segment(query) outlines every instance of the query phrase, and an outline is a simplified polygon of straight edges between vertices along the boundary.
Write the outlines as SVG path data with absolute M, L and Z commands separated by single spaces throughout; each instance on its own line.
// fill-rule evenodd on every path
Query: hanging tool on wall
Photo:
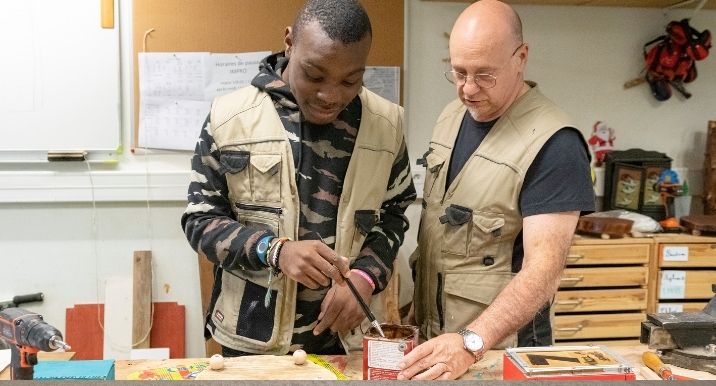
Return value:
M 666 33 L 646 43 L 643 47 L 643 54 L 645 62 L 642 76 L 629 81 L 624 84 L 625 89 L 647 82 L 650 87 L 653 96 L 660 101 L 668 100 L 672 94 L 672 87 L 686 98 L 690 98 L 691 94 L 685 89 L 684 84 L 693 82 L 697 77 L 696 61 L 704 60 L 707 56 L 712 45 L 712 38 L 709 30 L 699 31 L 689 24 L 689 19 L 683 19 L 679 21 L 671 21 L 666 28 Z

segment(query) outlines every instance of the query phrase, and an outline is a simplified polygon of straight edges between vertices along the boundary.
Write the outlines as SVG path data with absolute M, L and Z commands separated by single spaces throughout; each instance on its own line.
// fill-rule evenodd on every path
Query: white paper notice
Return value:
M 210 75 L 210 81 L 205 90 L 205 99 L 209 100 L 248 85 L 258 72 L 258 67 L 261 60 L 270 54 L 270 52 L 251 52 L 253 53 L 233 54 L 211 54 L 209 64 L 211 68 Z
M 363 78 L 364 86 L 371 91 L 381 96 L 386 99 L 398 104 L 400 103 L 400 67 L 376 66 L 367 66 Z
M 657 313 L 666 313 L 683 312 L 683 304 L 678 304 L 658 303 Z
M 676 271 L 666 270 L 661 272 L 660 291 L 659 297 L 663 299 L 682 299 L 685 297 L 686 271 Z
M 139 53 L 140 112 L 139 127 L 139 147 L 180 150 L 193 150 L 204 122 L 209 112 L 212 100 L 216 97 L 227 93 L 249 84 L 258 71 L 258 62 L 271 53 L 267 51 L 249 53 L 211 54 L 206 52 L 174 53 Z
M 663 261 L 681 261 L 683 262 L 688 261 L 689 253 L 689 248 L 686 246 L 666 246 L 663 248 L 662 255 Z

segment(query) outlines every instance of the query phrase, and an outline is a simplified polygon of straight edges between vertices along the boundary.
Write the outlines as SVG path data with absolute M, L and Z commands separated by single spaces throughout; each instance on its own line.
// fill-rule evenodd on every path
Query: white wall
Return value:
M 689 168 L 689 180 L 693 193 L 701 192 L 701 176 L 707 121 L 716 119 L 716 61 L 713 54 L 697 64 L 699 75 L 696 81 L 686 87 L 694 96 L 687 101 L 675 93 L 667 102 L 658 102 L 652 97 L 646 84 L 627 90 L 621 88 L 624 82 L 638 76 L 643 65 L 642 45 L 663 33 L 667 22 L 692 15 L 692 11 L 672 11 L 665 13 L 661 9 L 546 6 L 515 6 L 523 21 L 524 39 L 530 46 L 526 77 L 537 82 L 544 93 L 565 109 L 575 120 L 581 131 L 588 137 L 596 120 L 604 121 L 616 130 L 616 149 L 640 148 L 664 152 L 674 159 L 672 166 Z M 409 147 L 412 161 L 416 160 L 427 148 L 433 123 L 446 103 L 456 97 L 454 87 L 445 80 L 442 73 L 447 69 L 443 59 L 448 57 L 448 40 L 444 33 L 449 33 L 456 17 L 469 4 L 407 0 L 406 5 L 409 23 L 406 78 L 406 109 L 409 128 Z M 716 10 L 702 10 L 691 21 L 698 30 L 708 29 L 716 33 Z

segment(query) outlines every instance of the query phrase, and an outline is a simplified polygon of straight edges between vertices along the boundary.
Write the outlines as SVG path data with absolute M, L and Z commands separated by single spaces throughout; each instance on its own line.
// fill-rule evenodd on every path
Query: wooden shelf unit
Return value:
M 652 240 L 631 238 L 605 240 L 579 236 L 575 236 L 553 307 L 554 313 L 553 334 L 557 344 L 583 344 L 587 343 L 612 344 L 616 341 L 631 344 L 638 341 L 641 321 L 645 320 L 648 301 L 649 264 L 652 253 Z
M 649 306 L 649 312 L 677 312 L 700 311 L 714 295 L 710 286 L 716 282 L 716 237 L 696 236 L 681 234 L 665 234 L 654 237 L 654 251 L 650 265 L 650 280 L 655 284 L 649 287 L 651 302 Z

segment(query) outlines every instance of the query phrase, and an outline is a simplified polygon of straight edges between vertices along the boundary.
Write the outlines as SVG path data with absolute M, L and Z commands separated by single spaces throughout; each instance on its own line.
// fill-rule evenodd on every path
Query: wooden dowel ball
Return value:
M 224 359 L 222 355 L 218 354 L 214 354 L 209 360 L 209 365 L 210 369 L 215 370 L 220 370 L 224 368 Z
M 305 351 L 301 349 L 297 349 L 293 354 L 293 356 L 294 364 L 298 365 L 302 365 L 306 363 L 307 355 Z

